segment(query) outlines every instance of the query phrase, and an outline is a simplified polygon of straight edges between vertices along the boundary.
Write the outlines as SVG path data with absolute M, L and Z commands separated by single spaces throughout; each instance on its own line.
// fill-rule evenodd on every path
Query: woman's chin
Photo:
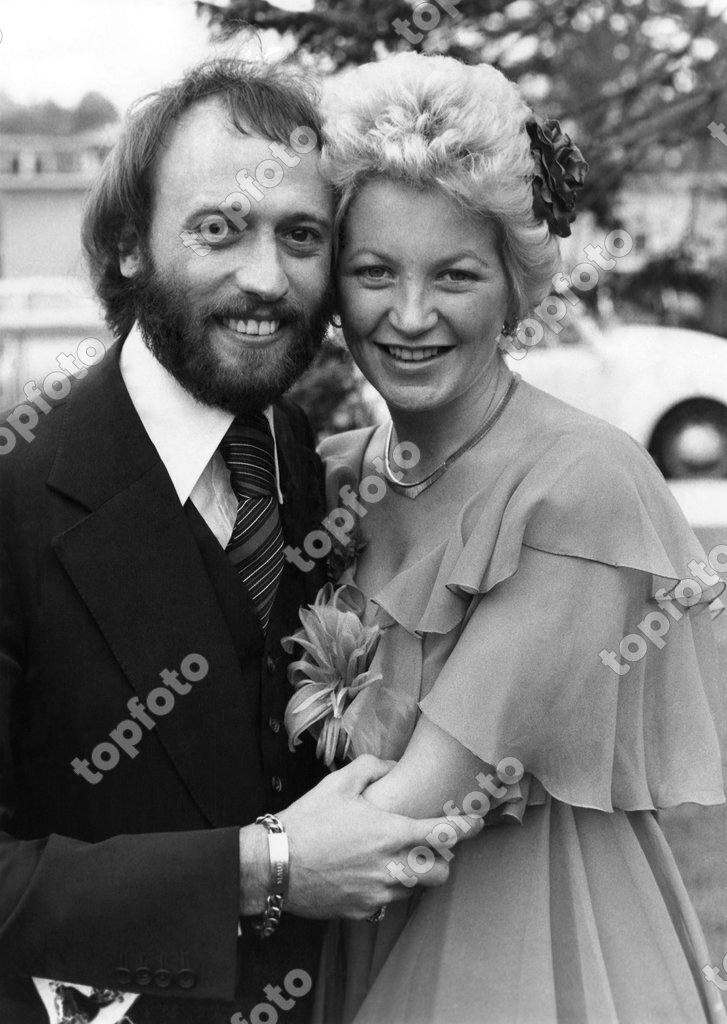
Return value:
M 412 415 L 419 413 L 432 413 L 440 403 L 435 395 L 416 389 L 409 389 L 403 390 L 397 389 L 377 388 L 392 415 L 397 412 Z
M 438 406 L 438 402 L 423 395 L 405 394 L 404 395 L 398 394 L 392 395 L 382 394 L 387 407 L 392 416 L 396 413 L 414 416 L 418 414 L 433 413 Z

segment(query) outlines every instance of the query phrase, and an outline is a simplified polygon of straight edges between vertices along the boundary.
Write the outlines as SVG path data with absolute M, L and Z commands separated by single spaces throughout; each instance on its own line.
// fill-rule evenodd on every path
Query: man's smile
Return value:
M 248 318 L 242 319 L 226 317 L 215 317 L 215 322 L 227 333 L 233 334 L 238 342 L 243 342 L 253 347 L 262 348 L 274 344 L 283 336 L 287 323 L 278 319 Z
M 222 318 L 221 322 L 226 327 L 240 334 L 263 336 L 271 335 L 277 332 L 280 326 L 280 320 L 276 319 L 257 319 L 253 318 L 243 319 Z

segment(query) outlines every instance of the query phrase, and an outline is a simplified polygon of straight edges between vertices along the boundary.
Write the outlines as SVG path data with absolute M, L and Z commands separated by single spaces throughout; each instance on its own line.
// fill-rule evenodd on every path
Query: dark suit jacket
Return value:
M 237 940 L 239 895 L 238 827 L 287 806 L 321 777 L 311 746 L 290 754 L 281 720 L 290 691 L 280 639 L 296 627 L 298 607 L 312 600 L 322 582 L 320 567 L 306 573 L 287 564 L 266 639 L 249 597 L 195 509 L 181 507 L 167 472 L 131 404 L 113 348 L 38 425 L 33 441 L 19 440 L 12 452 L 0 458 L 0 1021 L 6 1024 L 42 1024 L 44 1012 L 29 978 L 37 976 L 145 993 L 132 1010 L 132 1020 L 229 1022 L 233 1013 L 266 1001 L 264 986 L 282 985 L 288 970 L 316 971 L 321 925 L 285 915 L 279 933 L 261 943 L 246 921 Z M 287 542 L 298 544 L 323 516 L 321 469 L 304 415 L 285 402 L 274 412 L 284 492 L 283 527 Z M 145 727 L 134 756 L 125 753 L 93 784 L 72 770 L 74 758 L 86 759 L 130 713 L 128 702 L 162 685 L 161 671 L 177 671 L 190 654 L 199 654 L 210 664 L 208 674 Z M 305 1000 L 300 1000 L 285 1020 L 306 1019 Z

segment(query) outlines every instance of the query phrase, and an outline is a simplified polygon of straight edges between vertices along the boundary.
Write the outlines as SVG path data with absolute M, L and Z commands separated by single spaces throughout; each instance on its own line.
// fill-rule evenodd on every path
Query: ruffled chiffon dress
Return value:
M 420 712 L 493 767 L 514 756 L 527 772 L 490 813 L 480 837 L 458 845 L 448 883 L 436 889 L 415 888 L 410 899 L 390 907 L 381 923 L 333 922 L 328 932 L 318 992 L 318 1024 L 549 1024 L 654 1024 L 727 1021 L 720 993 L 701 973 L 711 961 L 704 936 L 654 811 L 689 801 L 710 805 L 724 802 L 716 721 L 722 690 L 710 620 L 722 585 L 683 588 L 667 613 L 669 630 L 638 659 L 626 661 L 618 643 L 651 613 L 665 613 L 664 595 L 693 575 L 690 560 L 705 561 L 704 553 L 648 454 L 627 435 L 521 382 L 503 415 L 473 457 L 465 457 L 448 472 L 464 474 L 469 499 L 428 554 L 399 572 L 376 594 L 366 595 L 366 618 L 384 629 L 374 665 L 384 678 L 358 695 L 345 714 L 354 752 L 396 759 L 402 755 Z M 356 485 L 383 449 L 382 427 L 332 437 L 323 445 L 331 507 L 341 504 L 340 487 Z M 599 654 L 611 650 L 629 670 L 620 676 Z M 355 564 L 341 579 L 355 589 Z

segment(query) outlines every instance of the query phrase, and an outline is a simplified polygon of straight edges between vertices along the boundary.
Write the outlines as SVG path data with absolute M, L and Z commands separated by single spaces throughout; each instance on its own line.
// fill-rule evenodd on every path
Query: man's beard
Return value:
M 248 296 L 239 293 L 228 300 L 205 305 L 190 300 L 184 286 L 164 277 L 146 253 L 134 283 L 134 302 L 135 316 L 146 344 L 155 357 L 195 399 L 206 405 L 222 408 L 237 414 L 248 410 L 263 409 L 279 398 L 308 368 L 319 349 L 327 330 L 333 307 L 332 286 L 328 288 L 317 307 L 310 312 L 284 299 L 272 302 L 261 300 L 255 302 Z M 265 319 L 280 321 L 280 328 L 287 327 L 291 339 L 283 346 L 248 348 L 240 339 L 240 359 L 233 365 L 221 363 L 209 336 L 211 330 L 220 328 L 219 319 L 245 320 L 257 315 L 256 310 L 265 309 Z

